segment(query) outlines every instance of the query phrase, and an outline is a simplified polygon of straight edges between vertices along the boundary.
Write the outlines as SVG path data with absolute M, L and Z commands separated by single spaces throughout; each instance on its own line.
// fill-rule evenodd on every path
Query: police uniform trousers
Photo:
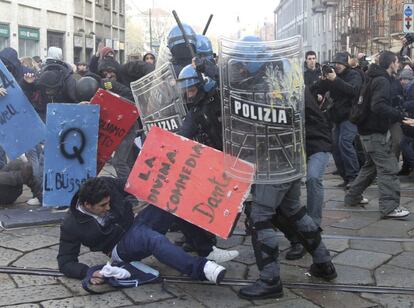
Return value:
M 307 213 L 305 208 L 300 206 L 300 190 L 301 186 L 300 179 L 289 183 L 273 185 L 269 184 L 258 184 L 254 186 L 252 192 L 253 202 L 249 220 L 252 234 L 252 242 L 258 267 L 260 272 L 260 278 L 264 280 L 278 279 L 280 276 L 280 265 L 278 259 L 278 239 L 275 226 L 283 232 L 293 233 L 311 254 L 313 258 L 313 263 L 324 263 L 331 260 L 329 252 L 321 240 L 321 230 Z

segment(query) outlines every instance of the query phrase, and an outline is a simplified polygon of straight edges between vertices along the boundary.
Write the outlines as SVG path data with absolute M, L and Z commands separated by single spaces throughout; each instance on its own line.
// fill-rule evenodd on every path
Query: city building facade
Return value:
M 0 49 L 11 47 L 18 51 L 19 57 L 34 56 L 46 57 L 48 48 L 53 45 L 62 48 L 65 61 L 75 63 L 82 61 L 88 61 L 95 51 L 99 42 L 104 42 L 105 46 L 113 48 L 119 61 L 123 62 L 125 58 L 125 0 L 66 0 L 62 1 L 44 0 L 0 0 Z
M 303 0 L 281 0 L 275 11 L 275 34 L 278 39 L 284 38 L 299 34 L 304 37 L 304 50 L 313 50 L 317 53 L 319 62 L 330 61 L 337 51 L 347 51 L 351 54 L 355 55 L 360 52 L 368 54 L 374 54 L 385 49 L 398 52 L 401 47 L 401 41 L 403 22 L 403 3 L 411 3 L 411 0 L 314 0 L 309 1 Z

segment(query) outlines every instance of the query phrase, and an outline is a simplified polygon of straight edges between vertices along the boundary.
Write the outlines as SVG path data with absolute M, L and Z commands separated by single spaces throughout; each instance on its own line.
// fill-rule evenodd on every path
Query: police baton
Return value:
M 177 24 L 181 31 L 185 42 L 190 51 L 192 58 L 196 57 L 195 50 L 194 52 L 193 48 L 189 42 L 187 35 L 179 18 L 175 10 L 173 10 L 172 13 L 177 23 Z
M 212 13 L 209 17 L 209 18 L 205 27 L 202 33 L 204 35 L 205 35 L 208 29 L 210 24 L 213 17 L 213 15 Z

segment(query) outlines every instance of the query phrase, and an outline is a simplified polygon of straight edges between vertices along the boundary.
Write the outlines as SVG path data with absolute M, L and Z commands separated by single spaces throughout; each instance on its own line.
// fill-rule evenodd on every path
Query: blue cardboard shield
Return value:
M 1 60 L 0 63 L 0 86 L 6 89 L 8 95 L 0 96 L 0 144 L 6 152 L 8 156 L 11 160 L 16 158 L 26 152 L 45 139 L 46 131 L 44 124 L 12 75 L 7 69 Z
M 43 190 L 43 206 L 64 206 L 69 205 L 73 196 L 78 190 L 80 186 L 87 178 L 96 176 L 97 154 L 97 143 L 98 137 L 100 106 L 96 105 L 80 104 L 82 105 L 68 104 L 48 104 L 47 109 L 46 125 L 47 129 L 45 151 Z

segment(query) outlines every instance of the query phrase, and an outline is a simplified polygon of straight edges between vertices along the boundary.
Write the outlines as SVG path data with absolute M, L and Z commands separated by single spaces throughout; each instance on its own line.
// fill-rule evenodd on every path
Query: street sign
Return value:
M 242 204 L 250 191 L 251 183 L 242 182 L 229 176 L 225 171 L 224 160 L 224 154 L 214 149 L 154 126 L 149 132 L 139 156 L 128 179 L 125 190 L 138 198 L 146 201 L 225 239 L 229 236 L 236 221 L 242 209 Z M 246 174 L 250 174 L 251 181 L 255 172 L 253 164 L 240 161 L 240 166 Z
M 46 128 L 47 129 L 45 149 L 44 170 L 43 206 L 68 206 L 73 196 L 78 190 L 80 186 L 87 178 L 96 176 L 98 130 L 100 109 L 99 105 L 89 104 L 72 104 L 52 103 L 47 106 Z
M 403 7 L 403 32 L 406 33 L 414 33 L 413 16 L 414 3 L 405 3 Z

